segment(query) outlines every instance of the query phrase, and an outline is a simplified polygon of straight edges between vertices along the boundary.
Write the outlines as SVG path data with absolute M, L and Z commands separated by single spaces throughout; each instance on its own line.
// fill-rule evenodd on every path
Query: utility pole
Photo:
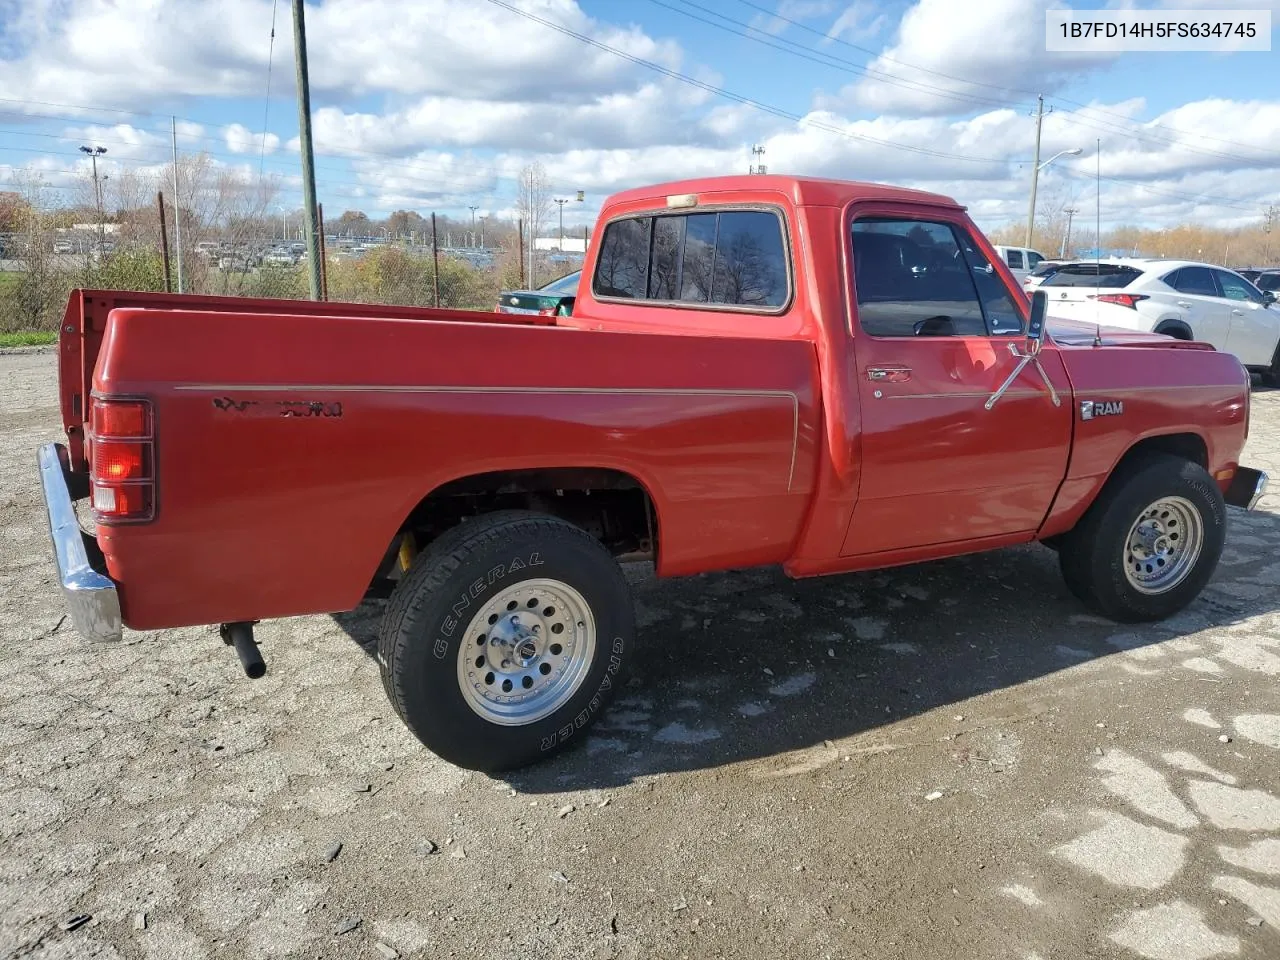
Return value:
M 1069 207 L 1064 211 L 1067 216 L 1067 220 L 1066 231 L 1060 249 L 1059 259 L 1065 258 L 1066 250 L 1069 245 L 1073 218 L 1078 211 L 1077 208 Z
M 299 125 L 303 180 L 304 211 L 311 300 L 322 299 L 321 269 L 318 237 L 314 161 L 312 143 L 310 98 L 305 33 L 304 0 L 292 0 L 296 73 L 299 98 Z
M 1045 113 L 1043 95 L 1038 95 L 1038 108 L 1036 116 L 1036 132 L 1034 157 L 1032 165 L 1032 175 L 1030 196 L 1024 246 L 1029 248 L 1032 244 L 1036 199 L 1040 161 L 1041 137 L 1042 124 Z
M 753 175 L 760 174 L 762 175 L 767 173 L 767 168 L 761 159 L 765 153 L 765 146 L 757 144 L 752 147 L 753 160 L 749 167 L 749 174 Z
M 171 116 L 171 126 L 173 161 L 174 201 L 174 220 L 177 284 L 179 294 L 184 293 L 184 279 L 182 263 L 181 219 L 180 208 L 180 194 L 178 188 L 178 157 L 176 133 L 176 117 Z
M 468 209 L 471 211 L 471 243 L 474 248 L 476 242 L 475 238 L 476 232 L 476 212 L 479 206 L 469 205 Z
M 92 164 L 95 200 L 98 217 L 99 249 L 99 257 L 104 256 L 104 216 L 100 186 L 96 164 L 96 160 L 98 156 L 107 152 L 106 148 L 99 146 L 82 146 L 78 149 L 90 156 Z

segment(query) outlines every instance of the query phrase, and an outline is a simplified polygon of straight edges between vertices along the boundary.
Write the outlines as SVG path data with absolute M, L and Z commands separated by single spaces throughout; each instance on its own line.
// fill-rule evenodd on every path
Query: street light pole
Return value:
M 1031 190 L 1024 246 L 1030 248 L 1032 243 L 1034 223 L 1038 175 L 1040 170 L 1045 168 L 1062 156 L 1079 156 L 1082 152 L 1082 148 L 1073 148 L 1061 151 L 1043 162 L 1039 162 L 1039 131 L 1037 131 L 1036 162 L 1033 168 Z
M 81 145 L 79 150 L 90 156 L 92 165 L 95 199 L 95 204 L 98 216 L 99 250 L 99 257 L 104 256 L 104 216 L 100 186 L 96 164 L 96 160 L 98 156 L 107 152 L 106 148 L 96 145 L 91 147 Z
M 553 201 L 559 206 L 559 241 L 558 243 L 561 254 L 563 252 L 564 229 L 563 224 L 563 213 L 564 205 L 569 202 L 582 202 L 585 196 L 584 191 L 578 190 L 575 198 L 557 198 Z
M 570 201 L 558 198 L 553 201 L 559 206 L 559 239 L 558 243 L 560 251 L 563 252 L 563 241 L 564 237 L 563 230 L 563 212 L 564 204 Z
M 476 212 L 479 206 L 469 205 L 468 208 L 471 212 L 471 227 L 472 245 L 474 246 L 475 242 L 476 224 Z

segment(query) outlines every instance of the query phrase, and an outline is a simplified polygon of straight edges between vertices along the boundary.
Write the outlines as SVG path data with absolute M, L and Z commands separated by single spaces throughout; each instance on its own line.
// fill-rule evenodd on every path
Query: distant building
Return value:
M 562 242 L 559 238 L 534 238 L 535 250 L 544 251 L 557 251 L 584 254 L 586 250 L 587 242 L 582 238 L 565 237 Z

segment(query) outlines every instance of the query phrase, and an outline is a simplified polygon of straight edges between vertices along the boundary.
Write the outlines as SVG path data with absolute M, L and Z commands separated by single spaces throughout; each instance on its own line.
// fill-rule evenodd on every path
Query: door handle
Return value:
M 1243 316 L 1243 311 L 1237 309 L 1233 309 L 1231 314 L 1238 316 Z
M 866 371 L 868 379 L 874 382 L 891 383 L 902 383 L 910 380 L 912 371 L 906 367 L 870 367 Z
M 1189 309 L 1194 305 L 1189 302 L 1180 300 L 1175 303 L 1180 307 Z

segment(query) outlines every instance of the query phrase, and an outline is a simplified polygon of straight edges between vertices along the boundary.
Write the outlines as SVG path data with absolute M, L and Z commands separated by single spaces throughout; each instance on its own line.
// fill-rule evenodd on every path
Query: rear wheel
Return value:
M 634 642 L 634 618 L 629 590 L 619 565 L 600 543 L 580 529 L 555 517 L 506 511 L 468 522 L 440 538 L 419 556 L 392 596 L 378 646 L 383 685 L 398 714 L 419 740 L 445 760 L 471 769 L 498 771 L 527 765 L 581 740 L 615 693 Z
M 1216 569 L 1225 538 L 1225 506 L 1222 493 L 1207 472 L 1197 464 L 1165 454 L 1152 454 L 1119 469 L 1076 527 L 1062 538 L 1059 552 L 1060 566 L 1069 590 L 1094 610 L 1121 623 L 1160 620 L 1175 613 L 1195 599 Z

